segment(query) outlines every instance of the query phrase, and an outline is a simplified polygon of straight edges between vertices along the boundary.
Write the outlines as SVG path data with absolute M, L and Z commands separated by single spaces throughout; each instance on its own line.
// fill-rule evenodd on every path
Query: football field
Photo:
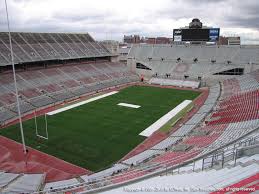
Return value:
M 145 139 L 145 137 L 138 135 L 153 123 L 186 99 L 191 100 L 195 99 L 200 93 L 192 91 L 153 87 L 141 86 L 132 86 L 121 90 L 117 93 L 106 97 L 74 108 L 51 116 L 47 116 L 49 139 L 39 141 L 35 133 L 35 123 L 34 119 L 24 122 L 24 128 L 25 140 L 27 145 L 41 151 L 57 157 L 74 164 L 93 171 L 98 171 L 108 167 L 120 159 Z M 0 134 L 14 140 L 21 142 L 20 131 L 18 124 L 10 127 L 0 130 Z M 39 133 L 44 134 L 44 117 L 37 118 Z M 124 106 L 119 106 L 118 103 L 126 103 L 140 106 L 139 108 L 135 108 Z

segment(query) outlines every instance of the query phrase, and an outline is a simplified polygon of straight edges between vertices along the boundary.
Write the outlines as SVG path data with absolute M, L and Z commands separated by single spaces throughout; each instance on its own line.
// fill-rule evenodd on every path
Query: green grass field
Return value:
M 35 130 L 34 119 L 24 122 L 25 139 L 28 146 L 57 157 L 74 164 L 93 171 L 98 171 L 107 167 L 116 162 L 146 138 L 137 135 L 184 100 L 188 99 L 193 101 L 199 94 L 199 92 L 160 88 L 154 87 L 132 86 L 122 90 L 118 93 L 113 95 L 81 106 L 52 116 L 48 116 L 48 122 L 49 140 L 43 140 L 39 142 L 35 134 Z M 0 130 L 0 135 L 8 137 L 19 142 L 21 139 L 18 125 L 16 125 Z M 123 102 L 142 106 L 136 109 L 118 106 L 117 104 Z M 38 119 L 38 129 L 44 129 L 43 116 Z

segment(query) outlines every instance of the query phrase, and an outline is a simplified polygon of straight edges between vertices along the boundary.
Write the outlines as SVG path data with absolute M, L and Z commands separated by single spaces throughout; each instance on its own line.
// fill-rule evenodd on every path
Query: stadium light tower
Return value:
M 18 116 L 19 118 L 20 130 L 22 139 L 23 151 L 25 155 L 27 153 L 26 148 L 24 136 L 22 120 L 21 116 L 21 112 L 20 107 L 19 98 L 17 86 L 16 76 L 14 63 L 14 59 L 12 45 L 12 40 L 11 36 L 9 20 L 8 9 L 7 0 L 5 0 L 6 15 L 7 21 L 8 30 L 9 40 L 11 55 L 11 59 L 13 74 L 14 83 L 16 99 L 17 103 Z

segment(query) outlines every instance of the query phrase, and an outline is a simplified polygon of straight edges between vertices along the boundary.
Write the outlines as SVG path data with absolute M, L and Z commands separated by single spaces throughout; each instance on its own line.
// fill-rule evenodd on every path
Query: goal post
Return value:
M 43 139 L 48 140 L 49 136 L 48 133 L 48 129 L 47 114 L 44 114 L 43 118 L 42 118 L 44 122 L 44 125 L 42 126 L 43 125 L 39 126 L 38 124 L 38 120 L 37 115 L 35 110 L 34 114 L 35 126 L 35 132 L 36 136 Z M 39 132 L 40 131 L 42 132 Z M 46 134 L 43 134 L 44 133 Z

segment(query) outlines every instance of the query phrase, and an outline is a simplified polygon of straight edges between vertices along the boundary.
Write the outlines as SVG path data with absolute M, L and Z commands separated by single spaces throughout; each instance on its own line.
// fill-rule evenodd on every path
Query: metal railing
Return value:
M 241 156 L 241 150 L 248 149 L 252 146 L 259 146 L 259 134 L 257 136 L 239 140 L 235 143 L 230 144 L 226 147 L 214 150 L 202 156 L 193 156 L 193 158 L 179 163 L 174 165 L 169 165 L 173 162 L 182 158 L 182 156 L 171 159 L 165 161 L 158 164 L 150 163 L 147 165 L 140 166 L 137 168 L 133 168 L 124 178 L 128 176 L 129 177 L 133 174 L 139 172 L 149 172 L 142 176 L 141 176 L 117 183 L 114 183 L 113 181 L 121 178 L 122 174 L 104 177 L 94 181 L 77 184 L 66 187 L 65 186 L 49 190 L 34 193 L 63 193 L 69 191 L 73 191 L 80 190 L 81 193 L 92 193 L 105 191 L 125 185 L 131 184 L 141 180 L 160 175 L 174 174 L 176 172 L 180 173 L 180 168 L 188 166 L 192 166 L 193 171 L 195 171 L 195 166 L 196 162 L 202 160 L 202 166 L 199 170 L 205 170 L 212 167 L 216 166 L 223 168 L 226 163 L 232 161 L 236 164 L 236 160 Z

